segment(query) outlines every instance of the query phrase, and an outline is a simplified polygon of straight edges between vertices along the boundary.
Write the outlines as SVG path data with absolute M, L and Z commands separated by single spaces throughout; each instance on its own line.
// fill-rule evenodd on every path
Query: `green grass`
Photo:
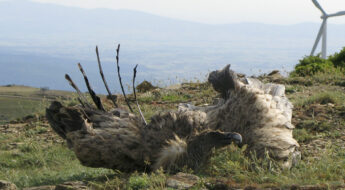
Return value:
M 316 73 L 315 75 L 311 76 L 309 76 L 311 79 L 317 83 L 338 85 L 341 86 L 345 79 L 345 74 L 344 70 L 342 70 L 338 68 L 333 68 L 335 69 L 325 72 Z
M 299 107 L 302 106 L 306 106 L 312 104 L 327 104 L 329 103 L 337 105 L 343 105 L 345 104 L 344 93 L 342 92 L 337 92 L 327 91 L 329 92 L 324 92 L 316 93 L 309 97 L 304 99 L 305 98 L 301 98 L 297 99 L 298 100 L 294 102 L 294 105 Z
M 197 188 L 220 182 L 227 184 L 236 184 L 242 187 L 249 185 L 260 187 L 287 187 L 293 184 L 307 185 L 312 184 L 331 184 L 345 182 L 345 149 L 343 145 L 334 142 L 344 136 L 345 117 L 344 119 L 345 108 L 344 89 L 333 81 L 340 81 L 342 75 L 331 76 L 317 73 L 312 77 L 294 77 L 283 80 L 287 85 L 286 91 L 294 106 L 294 124 L 296 128 L 293 132 L 294 138 L 301 144 L 302 159 L 298 166 L 289 170 L 284 170 L 278 167 L 276 162 L 268 156 L 258 160 L 254 154 L 247 153 L 245 146 L 241 149 L 231 146 L 215 151 L 208 164 L 198 172 L 184 170 L 185 172 L 197 174 L 201 179 L 200 183 Z M 89 185 L 97 189 L 166 189 L 165 180 L 171 175 L 160 171 L 150 174 L 136 172 L 128 174 L 105 169 L 90 168 L 82 166 L 76 158 L 73 152 L 67 149 L 66 144 L 62 143 L 60 138 L 55 135 L 47 124 L 39 120 L 14 127 L 14 132 L 0 132 L 0 179 L 13 182 L 20 188 L 33 186 L 58 184 L 68 181 L 87 181 Z M 138 93 L 138 100 L 145 117 L 149 121 L 151 116 L 157 113 L 176 109 L 179 102 L 191 102 L 196 105 L 210 104 L 217 95 L 208 83 L 198 84 L 194 83 L 190 85 L 184 84 L 182 89 L 174 90 L 157 90 L 153 93 Z M 13 118 L 20 117 L 26 114 L 33 114 L 47 106 L 49 102 L 36 101 L 21 99 L 19 103 L 17 99 L 0 99 L 0 115 L 5 113 Z M 316 140 L 324 141 L 326 145 L 316 154 L 307 153 L 306 145 Z M 23 92 L 23 97 L 38 92 L 25 88 L 20 88 Z M 75 99 L 68 99 L 64 104 L 75 105 Z M 119 104 L 125 105 L 123 99 L 119 97 Z M 319 113 L 313 112 L 315 108 L 322 109 Z M 7 93 L 20 93 L 18 89 Z M 138 116 L 137 108 L 132 104 L 135 111 Z M 318 80 L 315 76 L 321 76 Z M 326 113 L 327 119 L 323 118 Z M 10 105 L 15 105 L 10 109 Z
M 92 179 L 103 178 L 107 175 L 114 175 L 113 171 L 105 169 L 98 169 L 88 168 L 81 165 L 71 150 L 68 150 L 65 144 L 46 141 L 52 137 L 48 134 L 49 129 L 37 123 L 36 124 L 23 126 L 18 129 L 16 134 L 8 133 L 0 134 L 0 179 L 11 181 L 21 188 L 33 186 L 58 184 L 67 181 L 83 180 Z M 45 137 L 34 138 L 36 137 L 45 134 Z
M 55 100 L 66 101 L 70 101 L 74 98 L 74 93 L 65 91 L 50 90 L 43 92 L 38 88 L 35 88 L 23 86 L 9 86 L 11 87 L 0 86 L 0 124 L 23 117 L 28 115 L 37 114 L 43 114 L 50 101 Z
M 172 95 L 166 95 L 162 97 L 162 101 L 169 102 L 183 102 L 187 101 L 190 97 L 191 96 L 186 94 L 182 95 L 170 94 Z
M 64 97 L 68 96 L 72 94 L 71 92 L 58 90 L 49 90 L 42 92 L 39 88 L 24 86 L 12 86 L 8 87 L 4 86 L 0 86 L 0 94 L 3 95 L 16 95 L 24 97 L 36 97 L 40 98 L 44 96 L 49 97 L 53 96 L 56 97 Z
M 144 173 L 145 174 L 140 174 L 136 173 L 132 174 L 129 179 L 127 185 L 128 189 L 136 190 L 141 189 L 163 189 L 165 188 L 165 184 L 166 176 L 163 172 L 164 171 L 160 170 L 156 172 L 149 175 Z
M 44 101 L 36 100 L 30 100 L 26 99 L 14 98 L 0 97 L 0 123 L 12 120 L 23 117 L 27 115 L 34 114 L 32 113 L 42 112 L 42 111 L 46 105 Z
M 313 134 L 308 130 L 304 128 L 300 129 L 294 129 L 293 133 L 293 137 L 299 142 L 307 143 L 316 138 L 314 134 Z
M 215 155 L 211 158 L 209 166 L 208 166 L 206 175 L 224 177 L 233 182 L 243 184 L 248 184 L 277 185 L 281 187 L 293 184 L 326 184 L 337 181 L 340 182 L 345 179 L 345 150 L 340 147 L 332 146 L 327 147 L 326 151 L 319 155 L 320 157 L 316 159 L 314 158 L 304 158 L 297 167 L 287 170 L 280 169 L 275 163 L 276 162 L 268 157 L 261 159 L 255 159 L 255 156 L 246 156 L 244 149 L 242 149 L 231 146 L 224 149 L 216 151 Z
M 163 170 L 159 170 L 150 174 L 134 172 L 134 173 L 128 175 L 126 174 L 118 173 L 115 175 L 110 177 L 105 181 L 93 181 L 89 182 L 89 185 L 96 189 L 104 189 L 115 190 L 113 189 L 120 190 L 124 189 L 131 190 L 147 189 L 162 190 L 166 190 L 167 189 L 165 184 L 166 178 L 167 180 L 168 175 L 163 172 Z
M 23 86 L 0 86 L 0 94 L 15 95 L 25 96 L 32 95 L 34 93 L 39 92 L 39 90 L 40 89 L 31 87 Z

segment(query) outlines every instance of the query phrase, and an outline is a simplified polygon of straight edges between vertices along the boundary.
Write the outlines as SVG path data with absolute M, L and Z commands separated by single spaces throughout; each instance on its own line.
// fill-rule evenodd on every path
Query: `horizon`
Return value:
M 157 13 L 153 11 L 136 8 L 130 8 L 132 4 L 124 6 L 123 5 L 118 8 L 113 7 L 114 0 L 112 0 L 111 5 L 107 7 L 102 4 L 96 6 L 93 4 L 88 5 L 84 5 L 78 0 L 37 0 L 0 0 L 0 4 L 6 2 L 16 2 L 14 1 L 28 2 L 38 4 L 54 5 L 62 7 L 75 8 L 79 8 L 88 11 L 106 10 L 109 11 L 129 11 L 138 12 L 149 15 L 162 17 L 164 18 L 199 24 L 212 25 L 222 25 L 245 24 L 257 24 L 272 25 L 287 26 L 303 24 L 320 24 L 321 26 L 322 21 L 321 16 L 321 12 L 313 5 L 311 1 L 307 0 L 303 4 L 303 9 L 308 6 L 308 12 L 305 14 L 308 19 L 300 18 L 293 22 L 289 21 L 283 22 L 270 21 L 267 17 L 268 13 L 264 14 L 262 20 L 254 20 L 246 19 L 240 20 L 239 21 L 237 17 L 236 20 L 225 22 L 221 21 L 217 22 L 213 21 L 209 22 L 198 19 L 190 19 L 187 17 L 182 18 L 181 16 L 170 16 L 166 14 Z M 324 0 L 318 0 L 322 6 L 328 14 L 333 13 L 340 11 L 345 11 L 345 1 L 341 0 L 331 0 L 330 5 L 325 4 Z M 339 17 L 333 17 L 328 20 L 328 24 L 339 25 L 345 25 L 345 16 L 341 16 Z M 261 0 L 266 2 L 271 1 L 275 2 L 277 0 Z M 95 0 L 81 0 L 84 1 L 92 2 Z M 102 0 L 103 2 L 107 2 L 109 0 Z M 132 2 L 137 0 L 128 0 Z M 339 3 L 341 8 L 337 7 Z M 274 15 L 279 18 L 280 15 Z M 300 2 L 300 0 L 291 0 L 296 1 Z M 301 15 L 297 14 L 296 17 Z M 19 16 L 18 19 L 22 19 Z M 208 16 L 207 14 L 203 16 Z M 156 0 L 149 0 L 154 1 Z
M 320 22 L 321 13 L 310 0 L 292 0 L 288 1 L 266 0 L 257 1 L 247 0 L 238 1 L 230 0 L 218 0 L 214 1 L 208 0 L 189 0 L 187 4 L 184 0 L 167 0 L 163 1 L 151 0 L 144 1 L 136 0 L 128 0 L 124 2 L 119 0 L 100 0 L 96 1 L 92 0 L 29 0 L 33 2 L 60 5 L 71 7 L 77 7 L 91 10 L 99 8 L 104 8 L 112 10 L 130 10 L 139 11 L 165 17 L 201 23 L 208 24 L 231 24 L 245 22 L 251 22 L 269 24 L 276 24 L 287 25 L 308 22 Z M 333 13 L 345 10 L 345 2 L 342 0 L 318 0 L 327 13 Z M 328 23 L 341 24 L 345 24 L 345 19 L 331 18 Z
M 177 81 L 176 77 L 186 80 L 197 77 L 202 77 L 209 70 L 217 69 L 230 63 L 235 71 L 251 75 L 256 75 L 274 70 L 291 71 L 298 60 L 309 54 L 316 37 L 321 21 L 302 21 L 286 25 L 243 20 L 237 23 L 219 24 L 203 23 L 146 12 L 142 10 L 130 10 L 126 9 L 116 10 L 102 7 L 89 9 L 72 6 L 68 6 L 51 3 L 40 3 L 28 0 L 0 0 L 0 23 L 2 27 L 0 39 L 0 64 L 5 66 L 0 72 L 0 81 L 2 85 L 11 84 L 27 85 L 37 87 L 48 86 L 53 89 L 64 89 L 69 88 L 62 77 L 66 73 L 70 73 L 71 77 L 81 81 L 78 70 L 74 63 L 82 63 L 91 80 L 97 80 L 96 86 L 100 86 L 95 60 L 94 47 L 99 46 L 101 59 L 105 64 L 105 74 L 112 77 L 115 43 L 121 43 L 121 61 L 125 80 L 130 81 L 134 65 L 139 64 L 138 82 L 145 79 L 153 82 L 162 80 L 169 84 L 169 80 Z M 328 54 L 340 51 L 345 44 L 345 24 L 329 23 Z M 319 16 L 319 11 L 308 0 L 311 9 Z M 345 17 L 337 20 L 345 20 Z M 16 73 L 17 77 L 12 74 Z

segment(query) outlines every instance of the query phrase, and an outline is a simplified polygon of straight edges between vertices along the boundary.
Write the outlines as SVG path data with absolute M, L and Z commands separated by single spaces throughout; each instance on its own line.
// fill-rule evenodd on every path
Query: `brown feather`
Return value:
M 274 84 L 266 85 L 258 81 L 247 80 L 247 84 L 236 79 L 234 71 L 226 71 L 227 67 L 221 71 L 213 72 L 212 81 L 217 81 L 217 90 L 226 96 L 227 100 L 213 106 L 205 107 L 199 107 L 181 104 L 178 111 L 174 111 L 158 114 L 152 117 L 151 122 L 145 127 L 140 118 L 119 108 L 109 112 L 89 108 L 73 107 L 65 107 L 55 101 L 47 110 L 47 117 L 53 129 L 63 138 L 67 140 L 69 146 L 74 152 L 83 165 L 93 167 L 101 167 L 115 169 L 127 172 L 136 171 L 150 171 L 162 167 L 167 170 L 175 170 L 185 165 L 193 169 L 197 169 L 206 162 L 212 148 L 226 146 L 222 140 L 226 132 L 237 132 L 243 135 L 243 143 L 248 144 L 249 151 L 255 151 L 258 156 L 263 156 L 268 150 L 274 158 L 282 162 L 283 167 L 288 167 L 292 165 L 291 156 L 298 157 L 298 144 L 292 136 L 293 126 L 291 122 L 292 105 L 281 91 L 281 87 Z M 222 76 L 218 80 L 217 76 Z

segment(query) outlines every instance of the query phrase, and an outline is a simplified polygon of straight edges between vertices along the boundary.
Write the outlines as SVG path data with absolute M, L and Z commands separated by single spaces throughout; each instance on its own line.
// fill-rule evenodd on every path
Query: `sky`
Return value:
M 203 23 L 212 24 L 222 24 L 246 22 L 254 22 L 270 24 L 278 24 L 287 25 L 308 22 L 320 22 L 321 13 L 314 5 L 311 0 L 30 0 L 42 3 L 52 3 L 61 5 L 79 7 L 88 9 L 101 8 L 137 10 L 162 16 Z M 345 0 L 318 0 L 327 13 L 333 13 L 345 10 Z M 329 23 L 340 24 L 345 24 L 345 16 L 328 19 Z

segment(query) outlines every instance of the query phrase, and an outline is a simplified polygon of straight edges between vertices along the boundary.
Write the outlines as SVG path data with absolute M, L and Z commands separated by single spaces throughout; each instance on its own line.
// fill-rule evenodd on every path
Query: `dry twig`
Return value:
M 96 106 L 99 110 L 105 111 L 105 110 L 100 99 L 93 90 L 89 83 L 88 79 L 80 63 L 78 63 L 78 66 L 83 76 L 88 90 L 90 95 L 91 95 L 91 97 Z
M 115 107 L 118 107 L 117 103 L 116 105 L 116 100 L 112 98 L 112 96 L 111 91 L 110 91 L 104 76 L 103 71 L 100 60 L 99 51 L 98 53 L 98 48 L 96 45 L 96 52 L 97 58 L 99 69 L 100 74 L 104 84 L 109 96 Z
M 88 102 L 84 95 L 81 92 L 77 86 L 73 81 L 68 74 L 65 74 L 65 78 L 69 83 L 77 92 L 80 98 L 77 99 L 81 102 L 82 106 L 83 105 L 90 108 L 92 107 Z M 84 101 L 85 103 L 82 102 Z
M 136 65 L 133 70 L 133 91 L 135 100 L 140 114 L 143 121 L 146 127 L 147 123 L 140 108 L 137 98 L 136 94 L 135 85 L 135 81 L 137 70 L 136 70 L 138 65 Z
M 133 109 L 131 107 L 128 99 L 126 95 L 122 84 L 122 80 L 120 74 L 119 60 L 119 56 L 120 44 L 118 44 L 118 48 L 116 50 L 116 58 L 117 68 L 118 76 L 121 88 L 122 91 L 126 102 L 131 112 L 133 113 Z

